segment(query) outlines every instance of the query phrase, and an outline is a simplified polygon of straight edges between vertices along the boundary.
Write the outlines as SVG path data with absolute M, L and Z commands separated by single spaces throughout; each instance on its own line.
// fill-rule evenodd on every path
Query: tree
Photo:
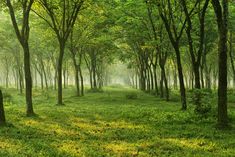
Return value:
M 218 92 L 218 127 L 223 128 L 228 127 L 228 123 L 227 106 L 227 54 L 228 28 L 228 1 L 226 0 L 222 0 L 222 3 L 218 0 L 212 0 L 212 3 L 217 20 L 219 39 L 218 45 L 219 65 L 219 73 Z
M 33 106 L 32 101 L 32 79 L 30 65 L 30 61 L 29 42 L 28 44 L 30 30 L 29 23 L 29 16 L 31 9 L 32 6 L 34 2 L 34 0 L 28 0 L 16 1 L 21 4 L 22 8 L 22 19 L 21 28 L 20 30 L 20 25 L 17 21 L 14 8 L 13 7 L 11 0 L 6 0 L 7 7 L 8 7 L 12 22 L 16 35 L 23 49 L 24 53 L 24 65 L 25 77 L 25 81 L 26 89 L 25 87 L 26 93 L 26 101 L 27 107 L 26 112 L 27 116 L 33 116 L 34 114 Z
M 201 88 L 200 77 L 200 68 L 201 60 L 203 52 L 204 43 L 205 33 L 205 16 L 206 12 L 209 2 L 209 0 L 205 0 L 205 2 L 203 5 L 203 7 L 201 11 L 199 7 L 199 9 L 198 14 L 200 27 L 199 34 L 199 44 L 195 46 L 192 34 L 193 28 L 192 17 L 189 12 L 188 5 L 187 5 L 185 0 L 181 0 L 181 4 L 183 8 L 187 23 L 186 29 L 186 33 L 188 40 L 189 50 L 191 58 L 192 65 L 194 74 L 195 82 L 195 88 L 199 89 Z M 198 4 L 200 8 L 200 6 L 199 1 L 197 0 L 193 6 L 194 6 L 193 10 Z M 199 47 L 197 51 L 197 53 L 193 51 L 197 50 L 196 49 L 196 47 Z
M 165 28 L 167 32 L 171 43 L 175 51 L 177 64 L 179 81 L 180 85 L 181 100 L 182 106 L 182 110 L 186 110 L 187 109 L 186 98 L 185 86 L 184 82 L 183 71 L 181 60 L 180 45 L 180 40 L 182 36 L 183 32 L 184 29 L 186 24 L 186 20 L 182 23 L 180 28 L 177 26 L 175 25 L 177 25 L 174 17 L 178 15 L 174 15 L 175 11 L 172 8 L 172 2 L 169 0 L 167 0 L 166 5 L 166 7 L 165 7 L 163 2 L 161 2 L 157 4 L 158 6 L 159 14 L 165 26 Z M 192 9 L 189 13 L 190 16 L 192 12 Z M 182 18 L 181 16 L 178 17 Z
M 57 64 L 58 84 L 58 91 L 57 104 L 59 105 L 63 105 L 62 94 L 62 70 L 63 58 L 64 56 L 66 43 L 73 28 L 77 18 L 79 12 L 84 2 L 84 0 L 68 1 L 64 0 L 60 1 L 52 1 L 54 2 L 47 0 L 38 0 L 38 4 L 44 9 L 47 15 L 47 17 L 43 15 L 43 14 L 36 11 L 33 11 L 49 25 L 56 35 L 59 45 L 60 49 L 59 50 L 59 55 Z

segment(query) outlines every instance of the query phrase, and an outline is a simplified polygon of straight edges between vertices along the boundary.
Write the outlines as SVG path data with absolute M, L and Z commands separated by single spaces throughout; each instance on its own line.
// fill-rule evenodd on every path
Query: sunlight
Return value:
M 114 153 L 119 155 L 126 154 L 132 155 L 137 154 L 137 146 L 136 148 L 135 144 L 124 142 L 120 141 L 116 141 L 116 142 L 111 143 L 104 146 L 106 150 L 111 151 Z
M 11 151 L 14 150 L 15 151 L 22 148 L 22 145 L 17 141 L 5 138 L 0 137 L 0 149 L 11 150 Z
M 204 139 L 187 139 L 181 138 L 183 139 L 169 138 L 163 140 L 174 144 L 180 146 L 187 147 L 193 149 L 200 149 L 208 151 L 210 151 L 214 149 L 215 149 L 216 145 L 216 144 L 210 141 L 208 141 Z
M 55 143 L 51 145 L 54 146 L 61 154 L 65 154 L 63 153 L 68 154 L 74 156 L 76 156 L 80 154 L 81 152 L 81 150 L 77 142 L 73 141 L 61 141 L 59 145 L 57 144 L 59 143 Z

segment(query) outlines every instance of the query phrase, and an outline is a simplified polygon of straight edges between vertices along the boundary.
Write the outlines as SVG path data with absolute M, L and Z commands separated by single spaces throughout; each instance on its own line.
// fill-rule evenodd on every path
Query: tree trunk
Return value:
M 201 88 L 200 79 L 200 69 L 199 71 L 200 66 L 198 65 L 197 64 L 198 63 L 194 63 L 197 65 L 192 66 L 194 67 L 194 72 L 195 84 L 195 88 L 200 89 Z
M 174 64 L 174 88 L 175 90 L 178 89 L 178 85 L 177 74 L 177 67 L 175 63 Z
M 80 54 L 79 59 L 79 64 L 78 68 L 80 77 L 81 85 L 81 96 L 84 96 L 84 80 L 81 67 L 82 59 L 82 54 Z
M 3 97 L 1 89 L 0 91 L 0 126 L 7 124 L 6 123 L 5 115 L 3 101 Z
M 169 92 L 168 83 L 165 70 L 164 68 L 163 72 L 164 78 L 163 76 L 164 80 L 165 89 L 166 97 L 166 101 L 169 101 Z
M 149 69 L 150 73 L 151 87 L 151 91 L 155 90 L 154 89 L 154 81 L 152 68 L 150 65 Z
M 184 81 L 183 72 L 181 62 L 180 52 L 179 49 L 178 44 L 175 44 L 174 47 L 176 53 L 176 57 L 178 70 L 178 75 L 180 86 L 181 100 L 182 106 L 182 110 L 186 110 L 187 108 L 186 99 L 186 95 Z
M 44 87 L 44 80 L 42 72 L 38 73 L 40 74 L 41 82 L 41 88 L 43 91 Z
M 235 68 L 234 61 L 233 50 L 233 46 L 232 41 L 233 43 L 232 38 L 233 40 L 232 33 L 230 30 L 230 38 L 229 47 L 230 47 L 229 51 L 230 61 L 232 69 L 233 75 L 233 86 L 235 86 Z
M 96 89 L 97 89 L 97 85 L 96 74 L 96 63 L 95 59 L 96 61 L 95 56 L 93 56 L 92 59 L 92 75 L 93 79 L 92 77 L 93 83 L 93 88 Z
M 161 97 L 162 99 L 165 95 L 167 101 L 169 101 L 169 91 L 167 77 L 166 76 L 165 65 L 160 65 L 161 71 Z M 165 90 L 164 92 L 163 85 L 165 86 Z
M 47 91 L 48 89 L 48 83 L 47 76 L 45 68 L 45 66 L 42 60 L 41 59 L 42 72 L 44 76 L 44 80 L 46 87 Z
M 64 90 L 66 87 L 66 68 L 67 67 L 63 68 L 63 80 Z
M 218 125 L 222 127 L 226 127 L 228 125 L 227 106 L 227 44 L 226 29 L 224 30 L 220 30 L 219 49 L 219 84 L 218 91 Z
M 74 55 L 73 58 L 74 67 L 75 77 L 75 82 L 76 88 L 77 96 L 80 96 L 80 91 L 79 78 L 79 74 L 78 76 L 79 71 L 76 61 L 76 59 Z
M 160 97 L 163 98 L 164 96 L 164 92 L 163 85 L 164 77 L 163 79 L 164 76 L 162 68 L 161 70 L 161 74 L 160 87 Z
M 222 0 L 222 5 L 221 5 L 219 0 L 212 0 L 212 4 L 217 18 L 218 29 L 219 35 L 218 52 L 219 58 L 219 73 L 218 92 L 218 127 L 223 128 L 227 127 L 228 125 L 227 105 L 227 44 L 228 24 L 228 1 L 226 0 Z
M 63 61 L 64 51 L 65 47 L 63 42 L 60 42 L 60 52 L 58 60 L 57 69 L 58 78 L 57 79 L 58 92 L 57 99 L 57 105 L 64 105 L 63 102 L 62 89 L 63 91 L 62 87 L 63 89 L 62 85 L 63 87 L 62 82 L 62 67 Z
M 204 74 L 204 65 L 201 66 L 200 74 L 201 76 L 200 75 L 201 81 L 201 87 L 204 88 L 205 88 Z
M 150 69 L 148 65 L 146 65 L 147 69 L 146 68 L 147 78 L 147 92 L 150 93 L 151 86 L 150 73 Z M 147 63 L 146 62 L 146 64 L 147 64 Z
M 32 80 L 30 66 L 30 56 L 28 43 L 26 43 L 23 48 L 24 50 L 24 63 L 25 77 L 25 81 L 26 89 L 25 87 L 26 93 L 26 100 L 27 108 L 26 112 L 27 116 L 33 116 L 34 114 L 32 102 Z
M 23 94 L 23 76 L 20 66 L 18 70 L 19 78 L 19 82 L 20 94 Z

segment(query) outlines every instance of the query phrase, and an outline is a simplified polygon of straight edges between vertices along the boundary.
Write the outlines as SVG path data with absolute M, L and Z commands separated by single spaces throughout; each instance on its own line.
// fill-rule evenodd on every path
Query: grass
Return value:
M 13 89 L 6 91 L 12 95 L 12 103 L 5 104 L 7 122 L 11 124 L 6 127 L 0 128 L 0 156 L 9 157 L 62 157 L 85 156 L 89 157 L 112 156 L 137 156 L 141 157 L 156 156 L 170 156 L 175 157 L 179 156 L 208 157 L 225 157 L 234 156 L 235 152 L 235 129 L 230 130 L 220 131 L 215 128 L 216 118 L 212 114 L 206 118 L 202 118 L 195 115 L 191 105 L 189 110 L 185 112 L 180 111 L 180 103 L 176 101 L 166 102 L 153 96 L 132 89 L 124 88 L 110 87 L 104 89 L 103 93 L 86 93 L 86 97 L 75 97 L 75 92 L 71 89 L 66 89 L 64 99 L 65 106 L 56 106 L 55 95 L 56 91 L 51 91 L 47 93 L 38 90 L 34 90 L 34 99 L 35 111 L 38 116 L 31 118 L 25 116 L 24 96 L 20 95 Z M 230 116 L 233 121 L 235 119 L 234 106 L 230 104 Z M 135 93 L 137 94 L 137 99 L 127 99 L 126 95 Z

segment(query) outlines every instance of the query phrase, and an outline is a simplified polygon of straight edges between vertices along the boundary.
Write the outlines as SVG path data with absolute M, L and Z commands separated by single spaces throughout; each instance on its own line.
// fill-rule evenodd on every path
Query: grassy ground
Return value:
M 70 89 L 64 90 L 65 96 L 64 101 L 66 106 L 55 106 L 54 90 L 47 93 L 38 91 L 34 91 L 34 97 L 35 111 L 39 116 L 32 118 L 25 117 L 24 97 L 16 94 L 16 90 L 7 91 L 13 95 L 12 104 L 5 105 L 7 119 L 10 124 L 8 127 L 0 128 L 0 156 L 5 157 L 21 157 L 60 157 L 85 156 L 89 157 L 110 156 L 138 156 L 142 157 L 155 156 L 167 156 L 180 157 L 184 156 L 203 157 L 223 157 L 235 156 L 235 129 L 224 131 L 216 130 L 214 126 L 216 120 L 213 114 L 207 118 L 201 118 L 195 115 L 191 109 L 185 112 L 180 111 L 180 102 L 167 102 L 141 92 L 125 88 L 106 88 L 103 93 L 87 93 L 85 97 L 80 98 L 74 96 L 74 92 Z M 126 95 L 133 92 L 138 94 L 138 98 L 133 100 L 127 99 Z M 230 104 L 230 117 L 234 120 L 235 116 L 234 107 Z

